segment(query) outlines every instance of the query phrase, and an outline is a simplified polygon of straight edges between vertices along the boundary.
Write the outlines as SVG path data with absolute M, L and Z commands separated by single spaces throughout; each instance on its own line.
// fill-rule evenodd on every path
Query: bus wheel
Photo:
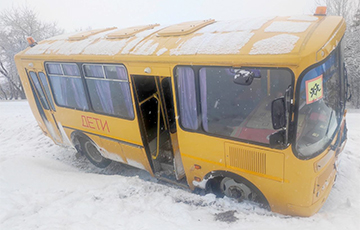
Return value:
M 97 148 L 90 139 L 83 139 L 83 141 L 81 141 L 81 147 L 83 151 L 83 152 L 91 163 L 100 168 L 104 168 L 108 166 L 112 161 L 108 159 L 103 157 Z
M 239 201 L 239 202 L 245 200 L 251 201 L 254 202 L 259 203 L 261 207 L 266 208 L 268 208 L 268 203 L 266 199 L 260 191 L 253 185 L 249 182 L 245 181 L 246 180 L 238 182 L 233 179 L 229 177 L 224 177 L 226 178 L 223 178 L 220 184 L 220 189 L 223 194 L 228 197 L 233 198 Z

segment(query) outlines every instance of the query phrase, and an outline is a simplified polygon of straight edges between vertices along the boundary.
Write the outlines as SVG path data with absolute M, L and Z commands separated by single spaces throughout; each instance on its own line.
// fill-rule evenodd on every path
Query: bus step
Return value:
M 173 165 L 165 163 L 160 163 L 162 171 L 163 171 L 167 174 L 173 174 L 175 173 Z
M 160 173 L 155 173 L 155 178 L 159 180 L 160 181 L 164 181 L 162 182 L 173 184 L 186 190 L 190 191 L 190 190 L 186 182 L 186 179 L 182 178 L 180 181 L 176 181 L 176 179 L 174 175 L 172 178 Z

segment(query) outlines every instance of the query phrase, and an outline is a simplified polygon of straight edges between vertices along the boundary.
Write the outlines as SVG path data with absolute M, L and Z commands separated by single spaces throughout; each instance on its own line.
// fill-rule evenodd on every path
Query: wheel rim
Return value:
M 85 144 L 85 149 L 89 157 L 94 161 L 98 163 L 100 163 L 101 162 L 103 158 L 100 153 L 97 149 L 91 142 L 87 141 Z
M 234 198 L 240 201 L 242 200 L 246 200 L 255 201 L 257 196 L 257 194 L 253 191 L 246 185 L 243 183 L 239 183 L 234 180 L 234 179 L 226 177 L 221 182 L 220 187 L 224 195 L 228 196 L 229 197 Z

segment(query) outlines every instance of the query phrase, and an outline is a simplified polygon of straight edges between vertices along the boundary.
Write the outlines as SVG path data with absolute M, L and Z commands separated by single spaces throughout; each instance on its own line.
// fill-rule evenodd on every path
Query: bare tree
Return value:
M 345 61 L 347 65 L 349 80 L 351 90 L 352 94 L 351 103 L 352 107 L 360 109 L 360 45 L 359 41 L 360 33 L 360 2 L 359 0 L 356 6 L 356 12 L 353 17 L 351 25 L 351 29 L 347 33 L 347 40 L 345 50 Z
M 352 27 L 355 28 L 359 26 L 360 26 L 360 0 L 359 3 L 357 7 L 357 9 L 353 17 L 353 20 Z
M 316 6 L 327 6 L 327 15 L 336 15 L 343 16 L 347 23 L 347 31 L 345 37 L 345 47 L 344 52 L 346 67 L 347 65 L 349 83 L 352 96 L 351 99 L 351 106 L 354 108 L 360 108 L 360 64 L 360 45 L 359 41 L 360 33 L 360 0 L 316 0 L 315 2 Z
M 0 100 L 3 99 L 8 100 L 7 94 L 7 90 L 5 89 L 4 88 L 1 82 L 0 83 Z
M 3 84 L 0 90 L 6 99 L 26 98 L 24 92 L 15 64 L 14 59 L 15 54 L 25 49 L 28 45 L 26 39 L 28 36 L 32 36 L 37 41 L 63 33 L 63 30 L 58 28 L 55 22 L 49 23 L 40 21 L 37 15 L 33 10 L 26 7 L 22 7 L 18 8 L 13 8 L 0 12 L 0 77 L 5 78 L 8 85 L 6 88 Z
M 356 27 L 355 27 L 350 31 L 348 32 L 347 39 L 347 44 L 345 48 L 345 61 L 347 66 L 349 82 L 352 96 L 351 99 L 351 103 L 352 107 L 356 108 L 360 108 L 360 52 L 360 45 L 359 41 L 360 33 L 360 25 Z
M 327 6 L 327 11 L 328 15 L 336 15 L 344 17 L 347 22 L 351 22 L 352 18 L 352 17 L 356 12 L 357 8 L 360 4 L 360 0 L 315 0 L 315 5 L 318 6 Z

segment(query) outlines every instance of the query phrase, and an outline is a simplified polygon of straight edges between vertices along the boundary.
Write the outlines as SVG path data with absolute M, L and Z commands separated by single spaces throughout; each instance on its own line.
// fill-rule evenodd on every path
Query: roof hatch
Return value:
M 215 22 L 215 20 L 214 19 L 210 19 L 208 20 L 203 20 L 187 22 L 182 23 L 170 26 L 163 29 L 158 32 L 158 36 L 175 36 L 186 35 L 194 32 L 206 26 Z
M 154 28 L 155 27 L 160 25 L 158 24 L 150 24 L 150 25 L 130 27 L 128 28 L 121 29 L 107 35 L 107 38 L 110 39 L 120 39 L 127 38 L 131 37 L 140 32 L 145 30 L 149 30 Z
M 113 28 L 99 29 L 93 30 L 80 32 L 74 35 L 69 37 L 68 39 L 71 41 L 77 41 L 85 39 L 93 35 L 97 34 L 111 30 L 116 29 L 116 27 L 111 27 Z

